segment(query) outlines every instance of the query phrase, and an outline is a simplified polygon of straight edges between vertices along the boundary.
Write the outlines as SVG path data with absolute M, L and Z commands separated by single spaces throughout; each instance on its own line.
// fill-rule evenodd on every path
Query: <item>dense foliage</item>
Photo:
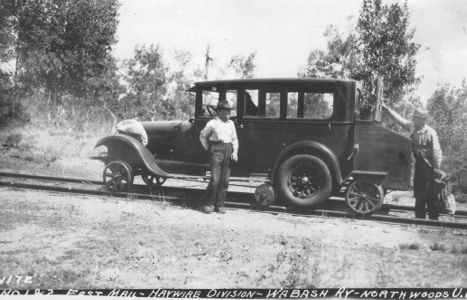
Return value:
M 89 118 L 89 107 L 103 101 L 106 97 L 99 97 L 113 91 L 117 82 L 115 78 L 116 66 L 115 61 L 111 54 L 111 48 L 115 41 L 118 5 L 117 0 L 94 1 L 90 0 L 3 0 L 0 5 L 1 40 L 0 63 L 2 77 L 8 79 L 2 81 L 3 94 L 9 103 L 14 103 L 23 98 L 35 99 L 35 103 L 28 103 L 28 109 L 34 108 L 33 112 L 39 112 L 35 108 L 47 106 L 48 118 L 58 125 L 64 125 L 71 115 L 80 118 L 82 113 Z
M 328 38 L 327 50 L 312 50 L 308 58 L 307 64 L 299 74 L 301 76 L 320 77 L 343 78 L 353 79 L 361 81 L 365 100 L 362 104 L 362 108 L 370 110 L 374 104 L 375 87 L 376 77 L 382 76 L 385 86 L 384 95 L 391 105 L 395 105 L 404 98 L 408 98 L 417 86 L 420 80 L 415 75 L 416 60 L 415 56 L 420 46 L 412 41 L 415 31 L 409 27 L 409 15 L 407 4 L 401 5 L 397 4 L 383 5 L 381 0 L 364 0 L 360 13 L 357 26 L 348 36 L 344 37 L 333 27 L 328 28 L 324 35 Z
M 464 79 L 460 87 L 454 87 L 447 85 L 438 88 L 428 100 L 427 107 L 430 113 L 430 122 L 436 129 L 440 139 L 440 142 L 446 154 L 460 155 L 463 154 L 467 159 L 467 155 L 464 153 L 467 146 L 467 85 Z

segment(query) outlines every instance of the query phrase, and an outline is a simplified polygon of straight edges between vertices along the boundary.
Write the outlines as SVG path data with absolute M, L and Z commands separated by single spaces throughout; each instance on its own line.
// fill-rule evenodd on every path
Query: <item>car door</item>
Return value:
M 246 89 L 239 92 L 240 101 L 243 103 L 236 125 L 239 139 L 239 165 L 242 170 L 247 173 L 257 172 L 258 173 L 265 173 L 267 168 L 271 169 L 276 155 L 283 148 L 281 143 L 285 130 L 281 121 L 280 107 L 282 91 L 278 89 Z
M 215 108 L 220 100 L 226 99 L 230 104 L 233 109 L 231 113 L 231 120 L 236 121 L 237 94 L 236 90 L 219 90 L 214 87 L 210 88 L 200 89 L 196 101 L 199 102 L 198 108 L 195 113 L 196 117 L 190 120 L 190 125 L 185 129 L 181 128 L 181 132 L 184 132 L 182 137 L 179 140 L 181 144 L 179 145 L 180 159 L 183 163 L 185 167 L 184 173 L 194 173 L 203 174 L 209 170 L 209 152 L 203 148 L 199 140 L 201 132 L 209 121 L 216 117 Z

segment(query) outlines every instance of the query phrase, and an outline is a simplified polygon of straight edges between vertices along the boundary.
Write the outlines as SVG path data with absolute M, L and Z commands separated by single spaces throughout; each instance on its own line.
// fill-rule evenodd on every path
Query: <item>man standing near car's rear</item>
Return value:
M 211 176 L 203 202 L 201 210 L 205 213 L 210 213 L 214 211 L 221 213 L 225 213 L 224 207 L 224 203 L 226 196 L 229 183 L 230 171 L 230 164 L 231 160 L 238 161 L 238 142 L 237 135 L 234 123 L 229 119 L 231 108 L 228 101 L 223 100 L 218 103 L 216 109 L 218 116 L 208 122 L 205 127 L 201 132 L 200 137 L 200 141 L 204 149 L 209 152 L 209 156 Z
M 425 219 L 427 210 L 430 219 L 438 220 L 438 212 L 435 206 L 434 179 L 439 173 L 442 159 L 442 152 L 436 131 L 425 123 L 428 118 L 428 112 L 422 108 L 416 108 L 413 114 L 412 121 L 407 120 L 391 109 L 382 102 L 382 106 L 394 120 L 404 128 L 410 132 L 410 137 L 412 141 L 412 149 L 415 160 L 414 189 L 415 203 L 415 217 Z

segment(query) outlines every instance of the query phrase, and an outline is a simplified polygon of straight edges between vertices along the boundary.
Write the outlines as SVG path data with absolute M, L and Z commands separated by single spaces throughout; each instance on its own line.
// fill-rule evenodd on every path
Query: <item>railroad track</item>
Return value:
M 161 186 L 151 190 L 145 185 L 135 184 L 131 192 L 111 192 L 106 189 L 101 181 L 92 181 L 83 179 L 38 175 L 19 173 L 0 172 L 0 186 L 42 190 L 49 191 L 80 194 L 126 198 L 170 201 L 176 204 L 193 205 L 197 203 L 195 199 L 203 196 L 206 190 L 200 188 Z M 384 204 L 378 213 L 368 216 L 358 216 L 351 212 L 344 200 L 337 198 L 330 198 L 323 207 L 318 209 L 301 209 L 274 205 L 267 208 L 260 208 L 250 204 L 255 202 L 253 193 L 239 192 L 228 192 L 228 199 L 233 201 L 226 201 L 226 207 L 241 209 L 249 209 L 264 213 L 277 214 L 285 214 L 297 216 L 323 216 L 375 221 L 399 224 L 408 224 L 463 229 L 467 229 L 467 211 L 457 211 L 455 217 L 456 221 L 439 221 L 410 218 L 388 215 L 392 211 L 399 211 L 406 212 L 415 210 L 410 206 Z

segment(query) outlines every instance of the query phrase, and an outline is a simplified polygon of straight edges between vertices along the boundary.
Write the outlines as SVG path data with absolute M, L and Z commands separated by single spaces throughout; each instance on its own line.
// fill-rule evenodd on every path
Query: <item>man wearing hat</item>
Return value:
M 202 207 L 203 213 L 210 213 L 214 211 L 221 213 L 225 213 L 224 207 L 224 203 L 226 196 L 229 182 L 230 172 L 230 164 L 231 160 L 238 161 L 238 142 L 237 135 L 234 123 L 229 119 L 231 108 L 229 102 L 225 100 L 220 100 L 216 108 L 218 116 L 208 122 L 205 127 L 201 132 L 200 137 L 200 141 L 204 149 L 209 152 L 209 156 L 211 176 Z
M 425 210 L 427 210 L 430 219 L 438 220 L 438 212 L 434 205 L 435 194 L 433 188 L 434 176 L 438 174 L 442 158 L 442 153 L 437 134 L 434 129 L 425 124 L 428 117 L 428 112 L 422 108 L 416 108 L 414 111 L 412 121 L 407 120 L 388 107 L 383 102 L 382 106 L 397 123 L 410 132 L 410 137 L 412 141 L 412 149 L 415 160 L 414 189 L 414 195 L 416 200 L 415 205 L 415 217 L 425 219 L 426 215 Z

